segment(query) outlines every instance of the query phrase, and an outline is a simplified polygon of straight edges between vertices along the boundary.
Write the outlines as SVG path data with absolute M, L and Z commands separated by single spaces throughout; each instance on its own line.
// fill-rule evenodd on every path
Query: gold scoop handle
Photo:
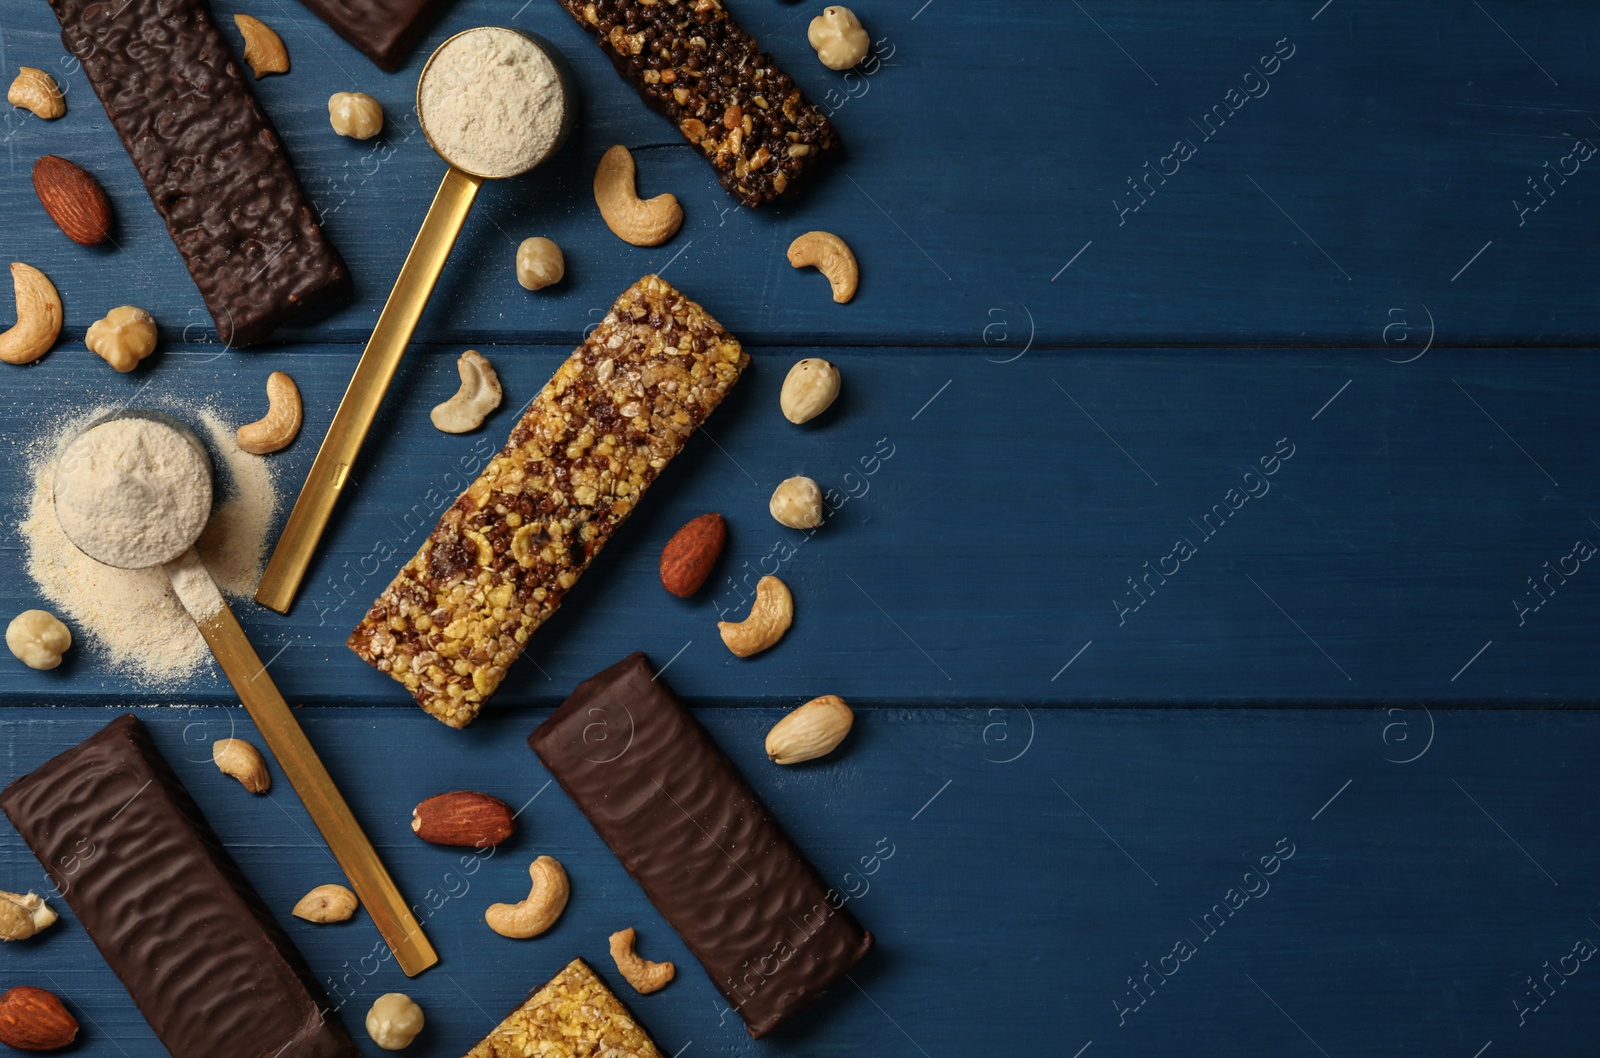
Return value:
M 303 803 L 360 900 L 406 976 L 415 976 L 438 962 L 438 956 L 272 679 L 225 600 L 215 612 L 204 616 L 192 614 L 201 633 L 279 765 Z M 169 571 L 192 563 L 207 577 L 193 549 L 169 565 Z
M 254 595 L 257 602 L 279 613 L 287 613 L 293 602 L 354 463 L 483 179 L 452 167 L 446 173 L 349 384 Z

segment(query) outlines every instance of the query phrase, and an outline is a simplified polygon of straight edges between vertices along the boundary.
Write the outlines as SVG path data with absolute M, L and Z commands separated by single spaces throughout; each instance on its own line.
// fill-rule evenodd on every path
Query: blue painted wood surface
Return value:
M 338 876 L 289 787 L 250 800 L 208 764 L 209 741 L 250 725 L 218 677 L 155 696 L 126 686 L 86 652 L 55 674 L 0 664 L 0 781 L 97 730 L 116 706 L 142 706 L 205 811 L 336 995 L 353 1030 L 381 991 L 411 991 L 431 1017 L 418 1053 L 458 1055 L 529 987 L 581 954 L 619 987 L 668 1053 L 773 1054 L 1461 1054 L 1592 1054 L 1597 969 L 1560 958 L 1600 936 L 1594 877 L 1596 594 L 1586 568 L 1546 583 L 1538 610 L 1528 584 L 1599 533 L 1592 359 L 1600 341 L 1592 178 L 1595 12 L 1583 3 L 1104 3 L 857 0 L 884 61 L 871 77 L 826 72 L 804 42 L 808 5 L 736 0 L 734 11 L 839 123 L 850 157 L 799 203 L 762 214 L 736 208 L 670 126 L 644 108 L 555 4 L 456 3 L 400 74 L 383 75 L 291 0 L 217 5 L 262 16 L 284 34 L 295 69 L 255 84 L 356 279 L 356 300 L 253 352 L 221 349 L 189 279 L 43 2 L 0 0 L 0 64 L 56 71 L 72 110 L 52 126 L 3 110 L 0 254 L 47 270 L 66 301 L 66 341 L 0 387 L 0 553 L 17 571 L 23 449 L 62 411 L 110 403 L 208 402 L 235 423 L 258 416 L 265 374 L 286 369 L 306 393 L 306 434 L 274 461 L 286 497 L 295 492 L 441 174 L 408 112 L 421 59 L 450 32 L 495 20 L 542 34 L 570 60 L 583 106 L 578 134 L 546 171 L 484 189 L 298 606 L 288 619 L 242 604 L 240 617 L 334 771 L 412 900 L 440 902 L 428 924 L 446 962 L 417 981 L 358 969 L 378 938 L 367 920 L 319 930 L 286 916 L 303 890 Z M 500 445 L 521 406 L 629 281 L 662 270 L 747 341 L 752 371 L 595 565 L 475 728 L 448 733 L 342 647 L 357 617 L 422 533 L 417 507 L 465 459 Z M 576 682 L 635 648 L 648 650 L 882 944 L 860 975 L 777 1040 L 751 1043 L 683 948 L 521 741 Z M 0 948 L 0 986 L 40 973 L 83 1016 L 86 1056 L 162 1052 L 71 916 L 37 943 Z M 415 841 L 405 826 L 419 797 L 462 785 L 533 803 L 515 843 L 477 866 Z M 616 141 L 636 149 L 645 194 L 673 190 L 688 212 L 683 233 L 654 251 L 626 247 L 602 227 L 588 189 L 595 159 Z M 118 206 L 117 249 L 76 248 L 42 216 L 26 175 L 44 152 L 73 157 L 101 177 Z M 762 759 L 761 735 L 786 708 L 828 691 L 859 706 L 859 729 L 836 759 L 782 772 Z M 567 863 L 576 895 L 550 936 L 519 944 L 489 934 L 481 910 L 520 891 L 529 858 L 548 851 Z M 727 655 L 713 625 L 776 562 L 798 597 L 796 628 L 776 650 L 746 662 Z M 730 519 L 731 549 L 706 595 L 681 603 L 658 588 L 658 548 L 683 520 L 715 508 Z M 454 355 L 469 345 L 491 356 L 508 402 L 478 435 L 445 438 L 426 424 L 426 409 L 455 389 Z M 132 301 L 158 315 L 165 347 L 130 377 L 109 372 L 77 339 L 109 307 Z M 839 231 L 862 259 L 862 293 L 847 307 L 782 259 L 788 240 L 811 227 Z M 803 430 L 778 417 L 775 396 L 789 362 L 809 354 L 839 362 L 847 384 L 838 408 Z M 765 513 L 770 488 L 795 472 L 813 475 L 844 502 L 814 539 L 780 528 Z M 656 997 L 632 998 L 610 968 L 604 937 L 631 923 L 647 955 L 679 962 L 681 979 Z M 391 115 L 383 139 L 363 145 L 330 134 L 324 101 L 338 89 L 373 93 Z M 566 248 L 567 282 L 535 295 L 514 285 L 514 244 L 537 233 Z M 40 887 L 39 865 L 4 827 L 0 888 Z M 25 575 L 0 579 L 0 613 L 40 603 Z M 1296 850 L 1268 877 L 1258 872 L 1281 838 Z

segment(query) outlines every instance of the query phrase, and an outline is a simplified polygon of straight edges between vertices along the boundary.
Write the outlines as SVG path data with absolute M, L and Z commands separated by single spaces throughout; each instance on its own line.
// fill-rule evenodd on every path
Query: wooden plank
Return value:
M 697 289 L 736 332 L 759 344 L 971 344 L 1030 322 L 1037 344 L 1367 344 L 1379 341 L 1397 310 L 1421 320 L 1425 308 L 1455 344 L 1600 344 L 1600 313 L 1588 291 L 1600 230 L 1577 141 L 1600 134 L 1587 112 L 1600 80 L 1585 51 L 1600 15 L 1579 0 L 1523 7 L 1333 3 L 1071 5 L 1042 0 L 997 5 L 863 0 L 856 6 L 889 57 L 872 77 L 834 74 L 818 65 L 805 41 L 806 9 L 744 0 L 735 10 L 811 94 L 834 108 L 850 159 L 800 204 L 758 214 L 736 208 L 698 157 L 614 75 L 599 51 L 553 2 L 536 0 L 513 9 L 509 24 L 544 35 L 569 59 L 582 101 L 580 132 L 548 169 L 485 189 L 422 328 L 424 340 L 566 342 L 638 275 L 655 268 Z M 339 313 L 284 331 L 285 341 L 364 342 L 443 171 L 410 116 L 416 74 L 428 48 L 489 16 L 482 6 L 456 4 L 402 73 L 383 75 L 296 3 L 252 8 L 279 28 L 293 55 L 293 72 L 255 84 L 356 279 L 357 299 Z M 48 7 L 30 3 L 7 15 L 5 58 L 58 71 L 72 110 L 53 125 L 7 110 L 0 255 L 37 264 L 59 282 L 73 336 L 115 303 L 136 302 L 156 313 L 169 338 L 209 334 L 209 320 L 82 74 L 67 70 Z M 589 188 L 597 157 L 615 141 L 638 148 L 645 192 L 675 191 L 689 216 L 681 235 L 654 251 L 628 247 L 605 232 Z M 34 158 L 49 151 L 76 159 L 102 178 L 118 206 L 120 253 L 73 247 L 43 217 L 26 178 Z M 782 253 L 793 236 L 814 227 L 837 231 L 853 244 L 865 270 L 861 294 L 848 309 L 832 305 L 818 276 L 791 271 Z M 357 88 L 379 97 L 391 118 L 385 138 L 363 144 L 334 136 L 325 121 L 328 94 Z M 537 233 L 568 248 L 569 280 L 535 297 L 513 284 L 515 243 Z
M 159 743 L 229 847 L 329 988 L 354 1033 L 376 995 L 405 990 L 426 1008 L 425 1052 L 459 1055 L 530 987 L 577 954 L 615 985 L 667 1054 L 988 1054 L 1072 1054 L 1092 1039 L 1091 1054 L 1181 1053 L 1216 1038 L 1242 1056 L 1314 1053 L 1296 1024 L 1330 1054 L 1359 1053 L 1380 1039 L 1390 1048 L 1470 1056 L 1482 1046 L 1578 1055 L 1595 1027 L 1591 963 L 1579 967 L 1521 1027 L 1513 999 L 1534 1007 L 1525 978 L 1599 936 L 1588 879 L 1600 866 L 1594 843 L 1570 840 L 1600 790 L 1588 761 L 1600 748 L 1592 713 L 1196 711 L 865 710 L 837 759 L 781 771 L 762 757 L 761 736 L 779 709 L 702 710 L 708 728 L 880 943 L 854 979 L 769 1043 L 751 1044 L 698 966 L 522 742 L 544 710 L 501 711 L 459 734 L 408 711 L 305 710 L 305 724 L 409 897 L 423 909 L 443 963 L 412 982 L 372 954 L 378 938 L 364 912 L 348 925 L 315 927 L 287 915 L 304 890 L 339 876 L 282 778 L 266 798 L 250 797 L 208 762 L 211 739 L 254 734 L 241 709 L 143 710 Z M 6 952 L 18 978 L 58 989 L 83 1020 L 82 1055 L 143 1057 L 163 1053 L 70 914 L 44 937 Z M 484 788 L 523 808 L 518 836 L 486 860 L 420 843 L 407 831 L 411 806 L 425 795 L 456 787 Z M 526 863 L 544 853 L 565 863 L 574 891 L 566 914 L 548 934 L 524 943 L 495 937 L 481 921 L 487 904 L 526 893 Z M 87 736 L 113 715 L 108 710 L 25 708 L 0 713 L 5 779 Z M 644 954 L 678 964 L 678 979 L 663 992 L 639 998 L 619 980 L 605 950 L 609 932 L 636 926 Z M 45 885 L 38 864 L 8 826 L 0 829 L 0 877 L 10 888 Z M 1129 986 L 1183 940 L 1195 949 L 1139 1003 Z M 1259 860 L 1293 850 L 1266 875 Z M 1409 746 L 1392 725 L 1411 723 Z
M 697 699 L 736 704 L 831 690 L 878 703 L 1457 703 L 1594 704 L 1589 645 L 1600 635 L 1599 583 L 1573 553 L 1574 541 L 1600 541 L 1600 495 L 1588 465 L 1600 440 L 1592 411 L 1600 392 L 1587 353 L 1433 351 L 1408 365 L 1362 350 L 1263 355 L 1256 350 L 1131 350 L 1029 355 L 1001 365 L 982 346 L 951 355 L 905 350 L 766 352 L 603 555 L 507 680 L 490 708 L 558 700 L 574 684 L 632 649 L 647 649 Z M 418 350 L 408 359 L 296 608 L 287 620 L 244 601 L 238 613 L 290 701 L 397 703 L 410 699 L 342 646 L 349 629 L 474 473 L 568 350 L 485 346 L 506 387 L 506 404 L 477 435 L 445 436 L 428 425 L 427 410 L 457 387 L 453 350 Z M 234 422 L 256 418 L 268 364 L 169 357 L 146 378 L 118 376 L 64 350 L 27 369 L 28 386 L 0 393 L 0 440 L 20 452 L 62 404 L 210 402 Z M 286 503 L 297 489 L 355 361 L 349 349 L 316 348 L 273 357 L 299 381 L 307 405 L 305 435 L 273 461 Z M 677 526 L 708 509 L 725 513 L 732 543 L 710 586 L 691 602 L 669 597 L 657 582 L 658 551 Z M 776 569 L 797 594 L 797 624 L 779 648 L 742 662 L 721 646 L 714 622 L 742 617 L 758 576 Z M 839 405 L 804 430 L 781 419 L 776 396 L 792 355 L 828 354 L 846 379 Z M 811 538 L 771 522 L 766 501 L 780 479 L 804 472 L 833 492 L 838 514 Z M 95 700 L 130 700 L 126 685 L 87 655 L 72 666 L 71 693 Z M 62 675 L 0 669 L 0 701 L 25 702 L 66 689 Z M 0 584 L 0 611 L 39 605 L 30 581 L 20 576 Z M 226 684 L 206 675 L 180 690 L 183 701 L 232 701 Z M 0 465 L 0 495 L 25 496 L 23 460 Z M 21 541 L 10 518 L 0 548 L 15 557 Z

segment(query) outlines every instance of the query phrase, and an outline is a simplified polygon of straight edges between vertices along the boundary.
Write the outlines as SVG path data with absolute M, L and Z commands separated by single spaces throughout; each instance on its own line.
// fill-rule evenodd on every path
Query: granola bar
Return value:
M 555 373 L 511 433 L 508 443 L 442 517 L 428 538 L 378 598 L 347 641 L 357 655 L 406 686 L 424 710 L 452 727 L 465 727 L 503 680 L 507 670 L 665 466 L 734 385 L 749 359 L 739 343 L 700 306 L 657 277 L 649 274 L 625 291 L 594 331 Z
M 597 42 L 622 77 L 635 87 L 645 103 L 666 117 L 712 164 L 723 187 L 744 205 L 755 208 L 784 196 L 826 156 L 840 147 L 839 137 L 824 112 L 807 100 L 796 84 L 716 0 L 557 0 L 580 25 L 597 32 Z
M 632 1018 L 624 1006 L 581 959 L 575 959 L 511 1013 L 464 1057 L 476 1058 L 660 1058 L 660 1052 L 642 1027 Z

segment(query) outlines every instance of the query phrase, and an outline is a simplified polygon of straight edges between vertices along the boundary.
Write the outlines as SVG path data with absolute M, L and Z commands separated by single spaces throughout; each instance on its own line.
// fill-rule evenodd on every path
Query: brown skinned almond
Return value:
M 726 523 L 719 513 L 708 513 L 690 521 L 677 531 L 664 548 L 660 560 L 660 575 L 663 586 L 668 592 L 682 598 L 693 596 L 708 578 L 726 543 Z
M 515 831 L 514 813 L 505 802 L 486 794 L 470 791 L 454 791 L 433 796 L 418 804 L 414 810 L 411 826 L 418 837 L 433 844 L 479 848 L 486 848 L 496 845 L 510 837 Z
M 68 1046 L 75 1039 L 79 1025 L 57 997 L 48 991 L 30 986 L 17 986 L 0 995 L 0 1041 L 19 1050 L 32 1051 L 52 1051 Z
M 72 162 L 54 155 L 45 155 L 35 163 L 32 175 L 35 191 L 47 214 L 70 239 L 82 245 L 97 245 L 109 238 L 112 222 L 112 207 L 106 192 L 94 177 Z

